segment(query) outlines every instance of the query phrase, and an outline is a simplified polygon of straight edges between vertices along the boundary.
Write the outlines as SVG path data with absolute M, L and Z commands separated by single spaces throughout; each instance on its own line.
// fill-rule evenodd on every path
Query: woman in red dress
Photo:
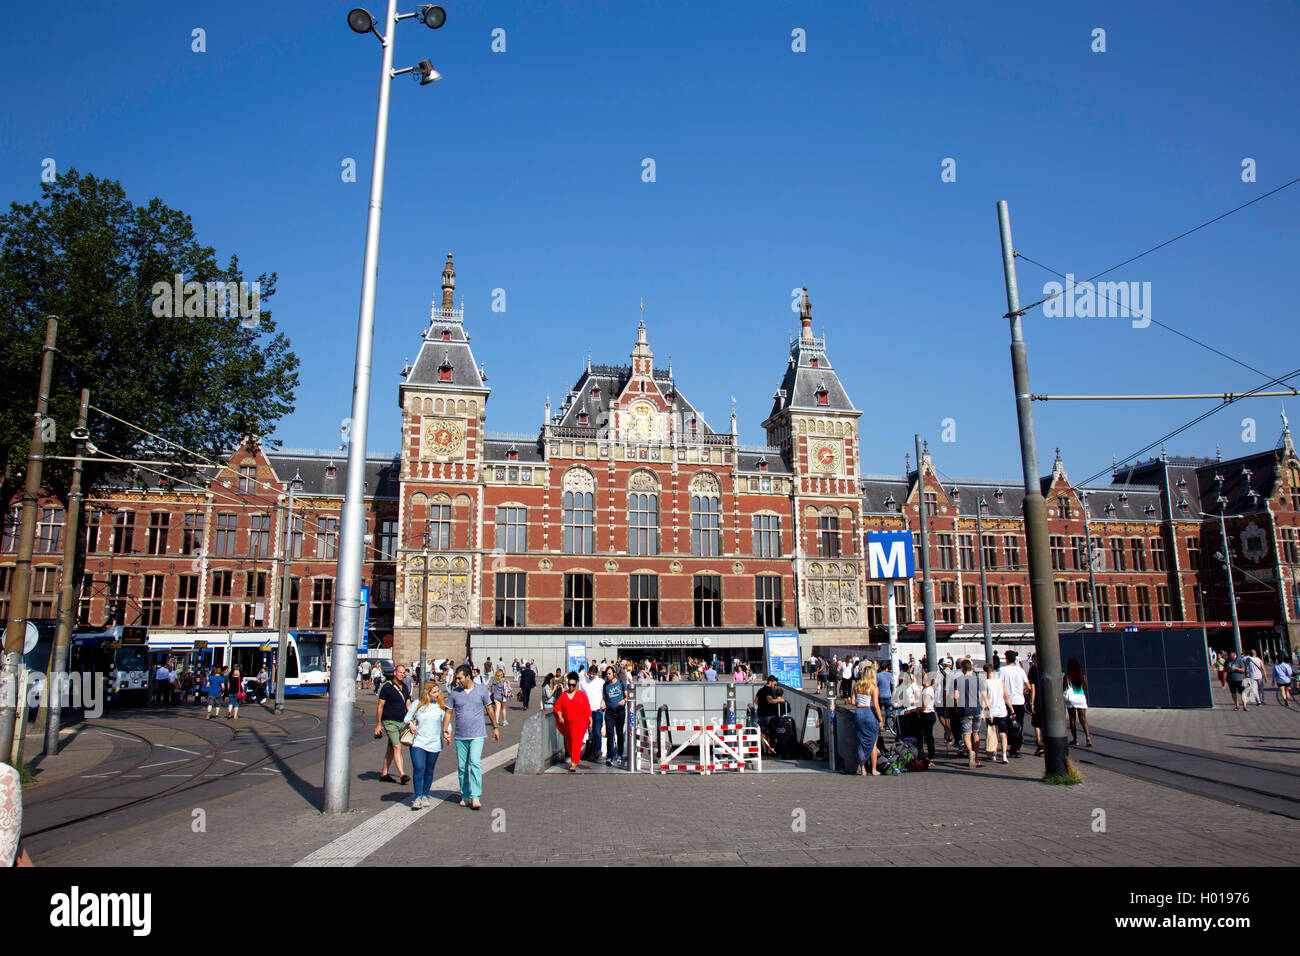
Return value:
M 578 673 L 570 671 L 567 677 L 567 689 L 556 698 L 554 709 L 558 728 L 565 739 L 570 756 L 569 772 L 576 772 L 585 735 L 591 720 L 591 710 L 589 698 L 578 686 Z

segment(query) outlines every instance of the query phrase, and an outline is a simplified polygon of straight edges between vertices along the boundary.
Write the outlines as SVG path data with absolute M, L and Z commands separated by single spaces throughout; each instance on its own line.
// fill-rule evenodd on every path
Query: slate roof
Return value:
M 1018 480 L 961 479 L 940 479 L 943 486 L 961 517 L 974 519 L 980 496 L 984 497 L 986 504 L 984 515 L 991 518 L 1023 518 L 1024 491 Z M 1163 514 L 1160 489 L 1144 485 L 1130 485 L 1121 490 L 1109 485 L 1087 485 L 1082 489 L 1088 492 L 1089 519 L 1101 519 L 1143 521 L 1160 521 Z M 916 480 L 916 473 L 914 469 L 907 477 L 872 475 L 864 476 L 861 481 L 863 514 L 880 515 L 897 515 L 901 504 L 905 502 Z M 1107 505 L 1114 505 L 1112 513 L 1105 510 Z M 893 500 L 888 506 L 885 502 L 891 495 Z M 1048 501 L 1049 513 L 1054 504 Z M 1127 500 L 1119 500 L 1122 493 Z M 1146 507 L 1154 510 L 1147 514 Z
M 415 362 L 405 380 L 405 384 L 441 388 L 488 390 L 469 345 L 469 336 L 459 319 L 442 316 L 439 309 L 435 311 Z M 438 369 L 446 363 L 452 366 L 451 382 L 440 382 Z M 446 342 L 442 338 L 444 331 L 450 335 Z
M 737 470 L 742 473 L 767 474 L 788 476 L 792 474 L 792 469 L 783 456 L 781 449 L 775 448 L 769 448 L 762 450 L 741 448 L 737 453 Z M 767 460 L 767 472 L 759 472 L 759 460 Z
M 297 473 L 301 475 L 304 485 L 295 494 L 322 497 L 344 497 L 348 470 L 347 452 L 317 451 L 290 449 L 263 451 L 284 489 Z M 106 489 L 180 492 L 191 491 L 203 493 L 210 489 L 214 494 L 239 496 L 236 476 L 230 475 L 230 489 L 211 484 L 224 469 L 206 467 L 197 470 L 197 479 L 179 480 L 168 485 L 161 475 L 141 470 L 132 472 L 129 481 L 104 485 Z M 370 455 L 365 462 L 364 495 L 368 497 L 397 500 L 401 459 L 395 455 Z M 277 489 L 258 489 L 261 495 Z M 333 477 L 328 475 L 330 465 L 334 466 Z
M 769 419 L 787 409 L 825 410 L 857 412 L 825 352 L 824 339 L 800 339 L 792 342 L 787 367 L 778 391 L 774 396 Z M 827 405 L 819 404 L 816 393 L 824 388 L 827 393 Z
M 592 428 L 592 437 L 605 437 L 609 434 L 611 402 L 619 396 L 632 376 L 632 365 L 593 365 L 584 370 L 562 404 L 553 424 L 569 427 L 581 427 L 579 417 L 585 411 L 588 417 L 587 427 Z M 688 423 L 695 417 L 697 435 L 718 435 L 688 399 L 677 390 L 670 371 L 663 369 L 654 369 L 652 379 L 666 399 L 675 394 L 676 410 L 673 426 L 676 436 L 689 432 Z M 593 388 L 599 388 L 599 396 L 592 396 Z
M 484 461 L 494 463 L 510 463 L 540 464 L 544 462 L 542 443 L 540 436 L 524 440 L 486 434 L 484 441 Z M 517 459 L 511 461 L 508 456 L 511 448 L 517 451 Z

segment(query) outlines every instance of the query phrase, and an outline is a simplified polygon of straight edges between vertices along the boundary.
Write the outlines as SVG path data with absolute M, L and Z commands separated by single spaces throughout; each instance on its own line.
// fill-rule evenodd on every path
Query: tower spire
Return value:
M 442 290 L 443 294 L 442 307 L 448 313 L 454 310 L 453 296 L 455 284 L 455 274 L 452 259 L 452 254 L 448 252 L 445 266 L 442 275 Z
M 811 305 L 807 290 L 807 287 L 803 287 L 799 310 L 801 325 L 801 340 L 806 343 L 812 343 L 813 337 L 811 314 Z

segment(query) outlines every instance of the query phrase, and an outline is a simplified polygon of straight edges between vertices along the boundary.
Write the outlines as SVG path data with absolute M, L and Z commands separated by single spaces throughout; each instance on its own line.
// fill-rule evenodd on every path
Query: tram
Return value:
M 71 639 L 69 672 L 102 677 L 106 703 L 116 703 L 138 698 L 141 703 L 147 703 L 150 684 L 148 666 L 149 630 L 146 626 L 114 625 L 103 630 L 74 633 Z
M 224 631 L 203 633 L 152 631 L 148 643 L 149 656 L 157 663 L 171 663 L 180 669 L 207 670 L 217 666 L 238 667 L 245 681 L 252 680 L 264 665 L 275 681 L 275 663 L 278 647 L 278 631 Z M 285 671 L 285 696 L 321 695 L 328 691 L 326 645 L 328 637 L 320 632 L 290 630 L 288 634 L 288 647 Z

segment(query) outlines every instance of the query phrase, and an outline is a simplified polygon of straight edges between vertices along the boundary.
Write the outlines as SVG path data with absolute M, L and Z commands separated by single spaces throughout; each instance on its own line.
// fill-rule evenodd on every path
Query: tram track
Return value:
M 113 771 L 111 777 L 64 790 L 31 804 L 29 812 L 44 813 L 73 801 L 102 799 L 104 793 L 127 782 L 131 785 L 146 785 L 186 769 L 185 779 L 151 792 L 24 831 L 23 838 L 28 839 L 105 817 L 229 779 L 250 771 L 262 769 L 274 760 L 296 758 L 322 750 L 326 744 L 323 739 L 284 755 L 272 751 L 270 742 L 262 742 L 268 752 L 250 762 L 230 761 L 241 765 L 227 771 L 213 772 L 219 763 L 230 758 L 230 744 L 247 741 L 248 736 L 223 720 L 220 728 L 231 732 L 220 741 L 192 729 L 173 727 L 169 729 L 195 738 L 212 751 L 185 759 L 154 764 L 148 763 L 163 750 L 184 750 L 171 744 L 157 744 L 138 732 L 114 724 L 108 728 L 92 728 L 109 734 L 120 733 L 138 739 L 148 748 L 144 756 L 134 760 L 121 770 Z M 311 719 L 311 723 L 294 736 L 310 736 L 324 725 L 323 719 L 312 712 L 287 707 L 286 712 Z M 242 726 L 255 723 L 276 728 L 276 734 L 285 734 L 282 725 L 257 716 L 241 717 Z M 203 714 L 172 713 L 173 719 L 209 722 Z M 135 776 L 134 770 L 157 768 L 157 773 Z M 294 743 L 287 739 L 279 743 Z
M 1102 750 L 1070 748 L 1073 759 L 1111 771 L 1228 803 L 1300 820 L 1300 771 L 1278 764 L 1259 762 L 1093 728 L 1092 736 L 1111 745 Z

